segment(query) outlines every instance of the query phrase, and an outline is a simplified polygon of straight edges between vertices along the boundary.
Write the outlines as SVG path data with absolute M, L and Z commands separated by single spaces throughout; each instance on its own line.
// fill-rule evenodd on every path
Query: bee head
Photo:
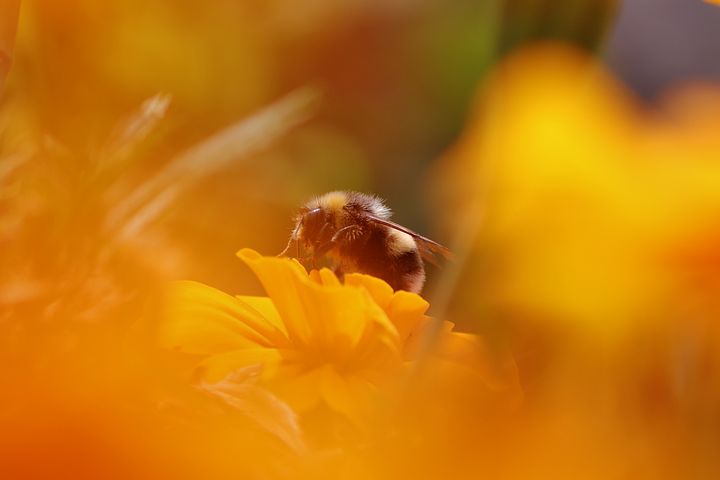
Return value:
M 304 245 L 313 251 L 326 244 L 331 240 L 335 230 L 335 224 L 332 213 L 320 207 L 309 209 L 305 209 L 300 212 L 300 239 Z

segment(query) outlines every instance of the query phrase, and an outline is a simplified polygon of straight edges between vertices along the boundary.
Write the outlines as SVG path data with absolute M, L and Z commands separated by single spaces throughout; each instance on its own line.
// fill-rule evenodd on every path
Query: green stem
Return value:
M 601 47 L 607 31 L 612 25 L 620 0 L 565 0 L 561 2 L 556 0 L 504 0 L 500 37 L 500 51 L 501 55 L 524 43 L 545 40 L 556 40 L 575 44 L 591 51 L 598 51 Z

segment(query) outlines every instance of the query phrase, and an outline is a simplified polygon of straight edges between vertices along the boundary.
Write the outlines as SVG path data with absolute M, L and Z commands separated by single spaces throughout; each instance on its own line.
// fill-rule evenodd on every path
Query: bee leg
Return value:
M 337 245 L 341 243 L 349 238 L 354 238 L 354 234 L 351 232 L 361 232 L 362 228 L 356 225 L 351 225 L 342 228 L 336 232 L 330 240 L 324 244 L 319 246 L 315 248 L 315 254 L 319 256 L 324 254 Z
M 335 242 L 331 241 L 327 242 L 326 243 L 315 248 L 314 252 L 314 257 L 317 256 L 321 256 L 323 255 L 330 250 L 335 246 Z
M 362 231 L 362 227 L 358 225 L 349 225 L 338 230 L 332 237 L 331 242 L 334 244 L 340 243 L 341 241 L 352 240 L 356 238 Z
M 306 255 L 301 257 L 299 256 L 295 258 L 302 264 L 305 265 L 313 259 L 313 255 L 311 254 Z
M 338 265 L 333 268 L 333 271 L 336 277 L 342 282 L 344 282 L 344 272 L 342 268 Z

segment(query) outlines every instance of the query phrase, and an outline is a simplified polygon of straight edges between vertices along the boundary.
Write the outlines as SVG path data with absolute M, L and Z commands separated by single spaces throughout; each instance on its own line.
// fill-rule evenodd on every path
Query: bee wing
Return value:
M 434 265 L 438 266 L 438 256 L 450 260 L 453 256 L 449 249 L 440 244 L 421 235 L 408 228 L 388 220 L 371 215 L 367 215 L 368 219 L 373 222 L 405 233 L 413 237 L 416 242 L 420 254 L 422 259 Z

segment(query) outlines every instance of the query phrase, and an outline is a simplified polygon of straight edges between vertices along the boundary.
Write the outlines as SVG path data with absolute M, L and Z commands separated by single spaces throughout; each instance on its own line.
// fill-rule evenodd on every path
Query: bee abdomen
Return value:
M 414 240 L 410 235 L 388 228 L 376 227 L 367 229 L 362 238 L 344 245 L 340 251 L 340 256 L 344 261 L 341 269 L 342 273 L 349 273 L 355 271 L 372 275 L 384 280 L 395 290 L 404 290 L 419 294 L 424 284 L 425 274 L 423 263 Z
M 375 232 L 375 242 L 370 241 L 368 247 L 375 243 L 376 255 L 368 255 L 368 259 L 373 258 L 371 268 L 375 272 L 370 272 L 383 279 L 395 290 L 404 290 L 416 293 L 420 292 L 424 283 L 425 275 L 423 264 L 414 240 L 410 235 L 388 228 L 378 228 Z
M 424 284 L 425 278 L 425 273 L 422 260 L 417 250 L 406 251 L 397 256 L 395 260 L 395 285 L 390 284 L 396 290 L 404 290 L 415 293 L 420 293 Z

